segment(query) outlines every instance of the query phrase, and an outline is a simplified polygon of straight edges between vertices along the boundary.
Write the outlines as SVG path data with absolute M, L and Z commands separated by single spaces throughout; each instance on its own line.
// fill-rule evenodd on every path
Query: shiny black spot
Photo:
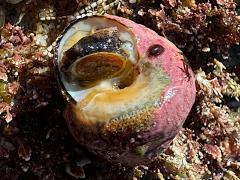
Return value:
M 155 45 L 150 46 L 148 50 L 149 54 L 149 56 L 158 56 L 164 52 L 164 48 L 160 45 L 159 44 L 155 44 Z

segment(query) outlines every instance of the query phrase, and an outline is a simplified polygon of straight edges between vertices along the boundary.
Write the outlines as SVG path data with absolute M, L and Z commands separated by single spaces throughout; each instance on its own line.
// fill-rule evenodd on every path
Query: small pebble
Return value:
M 129 0 L 129 3 L 133 4 L 136 3 L 136 0 Z

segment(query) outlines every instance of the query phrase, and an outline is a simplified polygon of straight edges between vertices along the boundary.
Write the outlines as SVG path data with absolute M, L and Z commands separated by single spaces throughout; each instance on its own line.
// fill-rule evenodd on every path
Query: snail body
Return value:
M 79 143 L 85 146 L 92 152 L 112 162 L 119 162 L 131 166 L 146 164 L 166 148 L 181 128 L 195 100 L 195 86 L 193 73 L 190 68 L 186 69 L 185 59 L 180 50 L 172 43 L 146 27 L 135 23 L 127 19 L 115 16 L 106 15 L 104 16 L 96 16 L 74 21 L 64 32 L 58 41 L 55 62 L 62 91 L 67 103 L 64 113 L 65 118 L 72 134 Z

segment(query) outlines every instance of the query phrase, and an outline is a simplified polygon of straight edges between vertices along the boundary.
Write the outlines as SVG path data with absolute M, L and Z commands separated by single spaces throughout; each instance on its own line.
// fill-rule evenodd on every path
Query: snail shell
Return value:
M 159 153 L 166 148 L 181 128 L 195 100 L 195 87 L 193 74 L 190 68 L 186 69 L 185 60 L 180 51 L 170 42 L 166 38 L 161 37 L 151 30 L 143 26 L 126 19 L 114 16 L 107 15 L 105 16 L 99 16 L 89 17 L 85 19 L 77 20 L 68 26 L 58 41 L 55 62 L 63 94 L 67 101 L 64 115 L 70 130 L 73 135 L 78 142 L 86 146 L 90 151 L 103 157 L 112 162 L 119 162 L 131 166 L 142 164 L 146 164 Z

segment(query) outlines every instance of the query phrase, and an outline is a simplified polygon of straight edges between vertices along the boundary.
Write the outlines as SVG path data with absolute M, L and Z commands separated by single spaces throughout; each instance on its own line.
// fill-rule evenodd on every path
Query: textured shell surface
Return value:
M 119 162 L 131 166 L 148 163 L 161 152 L 166 149 L 180 129 L 190 111 L 195 99 L 195 86 L 193 73 L 186 63 L 186 61 L 180 50 L 175 47 L 171 42 L 146 27 L 124 18 L 114 16 L 106 15 L 104 16 L 96 16 L 74 21 L 66 29 L 58 40 L 55 63 L 58 70 L 59 81 L 64 95 L 67 101 L 64 115 L 70 130 L 77 141 L 85 146 L 94 153 L 99 155 L 112 162 Z

